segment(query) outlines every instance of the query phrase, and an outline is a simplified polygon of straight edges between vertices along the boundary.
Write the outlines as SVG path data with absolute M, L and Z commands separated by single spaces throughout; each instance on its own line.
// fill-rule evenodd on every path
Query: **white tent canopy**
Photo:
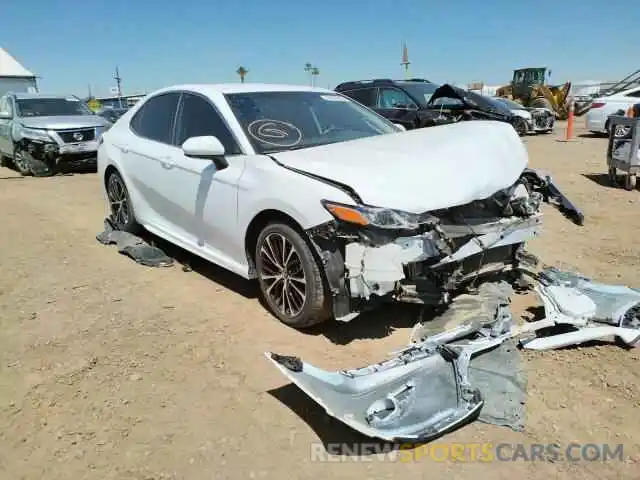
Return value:
M 25 77 L 32 78 L 36 76 L 24 67 L 4 49 L 0 47 L 0 77 Z

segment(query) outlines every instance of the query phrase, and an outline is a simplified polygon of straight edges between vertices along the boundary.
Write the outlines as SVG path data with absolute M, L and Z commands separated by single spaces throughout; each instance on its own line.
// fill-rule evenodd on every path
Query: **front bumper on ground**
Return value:
M 267 352 L 267 356 L 283 374 L 335 418 L 365 435 L 389 441 L 425 442 L 454 429 L 477 416 L 483 422 L 507 426 L 519 431 L 524 425 L 524 405 L 526 401 L 526 381 L 514 340 L 524 335 L 541 335 L 533 339 L 519 339 L 524 348 L 539 350 L 554 349 L 615 336 L 629 347 L 640 347 L 640 290 L 623 286 L 598 283 L 580 275 L 551 267 L 534 274 L 536 290 L 543 301 L 546 318 L 519 326 L 515 325 L 509 307 L 512 289 L 503 281 L 481 283 L 476 294 L 457 297 L 452 306 L 441 315 L 415 327 L 411 344 L 383 362 L 351 370 L 327 371 L 304 362 L 300 358 Z M 559 326 L 573 328 L 571 332 L 557 332 Z

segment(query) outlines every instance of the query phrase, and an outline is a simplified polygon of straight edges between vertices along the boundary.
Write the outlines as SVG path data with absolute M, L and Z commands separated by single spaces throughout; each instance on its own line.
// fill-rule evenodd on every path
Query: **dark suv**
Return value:
M 427 106 L 427 103 L 439 85 L 423 79 L 399 80 L 380 79 L 378 80 L 370 80 L 346 82 L 337 86 L 335 90 L 374 110 L 381 115 L 395 123 L 401 124 L 407 129 L 416 128 L 422 126 L 421 116 L 418 111 Z
M 401 81 L 387 80 L 375 80 L 348 82 L 338 85 L 335 90 L 374 110 L 394 123 L 403 125 L 407 129 L 427 127 L 469 120 L 492 120 L 510 123 L 520 135 L 526 134 L 526 123 L 519 117 L 515 115 L 503 104 L 491 98 L 447 84 L 437 85 L 422 78 Z

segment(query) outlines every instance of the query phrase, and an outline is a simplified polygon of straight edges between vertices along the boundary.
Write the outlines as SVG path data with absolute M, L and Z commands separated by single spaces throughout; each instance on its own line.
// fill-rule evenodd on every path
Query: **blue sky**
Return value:
M 629 3 L 614 14 L 605 14 L 606 3 L 601 0 L 538 0 L 531 2 L 516 0 L 322 0 L 127 0 L 28 0 L 4 0 L 1 12 L 0 46 L 41 77 L 40 86 L 43 91 L 86 95 L 89 83 L 96 95 L 108 94 L 116 64 L 120 69 L 124 93 L 150 90 L 171 84 L 237 81 L 236 68 L 242 64 L 250 71 L 245 81 L 295 83 L 308 83 L 303 64 L 310 61 L 321 70 L 316 85 L 333 87 L 341 81 L 364 78 L 402 78 L 400 65 L 403 40 L 408 44 L 411 76 L 460 83 L 483 81 L 489 85 L 509 82 L 513 68 L 527 66 L 549 66 L 552 70 L 552 82 L 587 80 L 615 80 L 638 68 L 640 9 Z

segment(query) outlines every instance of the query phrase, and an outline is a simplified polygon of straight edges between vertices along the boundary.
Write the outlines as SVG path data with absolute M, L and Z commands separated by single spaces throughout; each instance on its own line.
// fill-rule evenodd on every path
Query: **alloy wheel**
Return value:
M 126 225 L 129 221 L 129 212 L 128 197 L 125 185 L 118 175 L 113 174 L 109 177 L 107 191 L 111 209 L 113 221 L 120 227 Z
M 305 306 L 307 294 L 307 283 L 300 255 L 291 241 L 279 233 L 270 233 L 265 237 L 259 252 L 261 259 L 261 266 L 259 274 L 265 285 L 264 292 L 274 306 L 283 314 L 291 318 L 299 315 Z
M 23 175 L 31 173 L 31 169 L 28 160 L 22 152 L 18 150 L 15 150 L 13 162 L 15 166 L 19 171 Z

